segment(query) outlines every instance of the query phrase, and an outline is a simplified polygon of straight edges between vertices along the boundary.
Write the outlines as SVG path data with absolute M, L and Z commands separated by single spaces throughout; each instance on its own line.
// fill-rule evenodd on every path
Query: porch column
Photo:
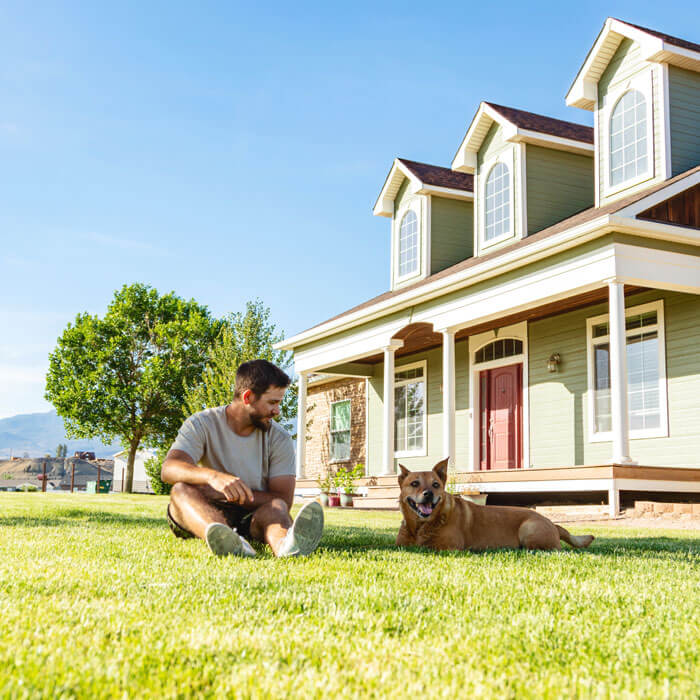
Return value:
M 306 373 L 299 373 L 297 421 L 296 478 L 300 479 L 304 477 L 305 469 L 305 455 L 306 451 L 305 447 L 306 439 L 305 431 L 306 423 L 307 385 L 308 379 Z
M 610 377 L 612 432 L 612 463 L 633 463 L 629 453 L 628 391 L 627 384 L 625 309 L 624 304 L 624 284 L 611 280 L 608 284 L 609 294 L 609 327 L 610 349 Z
M 455 448 L 456 444 L 455 434 L 455 331 L 444 330 L 442 333 L 443 339 L 443 375 L 442 379 L 443 389 L 443 444 L 442 457 L 449 458 L 448 465 L 454 467 L 456 462 Z
M 394 381 L 395 351 L 404 344 L 401 340 L 392 340 L 384 349 L 384 371 L 383 394 L 383 446 L 382 475 L 392 475 L 396 473 L 394 464 L 395 442 L 395 420 Z

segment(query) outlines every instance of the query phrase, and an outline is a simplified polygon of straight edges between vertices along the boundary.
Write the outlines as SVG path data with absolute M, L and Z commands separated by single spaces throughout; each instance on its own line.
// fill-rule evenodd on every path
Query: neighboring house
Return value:
M 339 378 L 366 385 L 365 425 L 356 427 L 351 405 L 350 454 L 362 454 L 369 476 L 395 475 L 398 462 L 423 470 L 448 455 L 452 472 L 490 494 L 559 493 L 602 495 L 617 513 L 621 492 L 700 493 L 700 124 L 700 45 L 608 18 L 566 96 L 566 104 L 593 112 L 593 128 L 482 101 L 458 148 L 450 169 L 396 158 L 380 193 L 373 214 L 391 219 L 390 291 L 278 344 L 293 353 L 300 378 L 299 422 L 304 425 L 313 414 L 306 405 L 335 405 Z M 347 436 L 335 440 L 328 408 L 298 444 L 298 476 L 326 462 Z M 307 381 L 312 374 L 335 378 L 336 384 L 315 387 Z M 344 412 L 337 427 L 342 431 L 349 420 Z
M 135 456 L 132 493 L 154 493 L 151 487 L 150 480 L 145 470 L 145 461 L 156 455 L 155 450 L 146 449 L 142 450 L 138 450 Z M 112 492 L 123 492 L 125 483 L 128 453 L 126 451 L 122 451 L 113 455 L 114 465 L 112 488 Z

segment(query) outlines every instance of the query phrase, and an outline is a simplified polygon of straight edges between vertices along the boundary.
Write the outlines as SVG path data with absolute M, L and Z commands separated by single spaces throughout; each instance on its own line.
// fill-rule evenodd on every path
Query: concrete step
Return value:
M 398 500 L 396 497 L 392 498 L 378 498 L 366 496 L 353 499 L 354 505 L 359 508 L 383 509 L 390 510 L 398 510 Z

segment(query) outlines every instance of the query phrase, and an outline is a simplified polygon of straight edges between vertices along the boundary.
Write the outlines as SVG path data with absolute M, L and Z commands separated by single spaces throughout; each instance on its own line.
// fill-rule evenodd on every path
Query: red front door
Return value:
M 516 364 L 480 372 L 480 434 L 481 438 L 480 461 L 480 469 L 509 469 L 522 467 L 522 364 Z

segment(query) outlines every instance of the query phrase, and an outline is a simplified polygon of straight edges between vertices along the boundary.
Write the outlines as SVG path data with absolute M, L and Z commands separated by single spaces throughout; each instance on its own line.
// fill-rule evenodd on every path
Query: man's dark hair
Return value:
M 234 398 L 239 398 L 247 390 L 251 390 L 256 396 L 260 396 L 268 390 L 271 386 L 285 388 L 290 385 L 291 379 L 285 372 L 275 365 L 264 359 L 258 359 L 245 362 L 240 365 L 236 373 Z

